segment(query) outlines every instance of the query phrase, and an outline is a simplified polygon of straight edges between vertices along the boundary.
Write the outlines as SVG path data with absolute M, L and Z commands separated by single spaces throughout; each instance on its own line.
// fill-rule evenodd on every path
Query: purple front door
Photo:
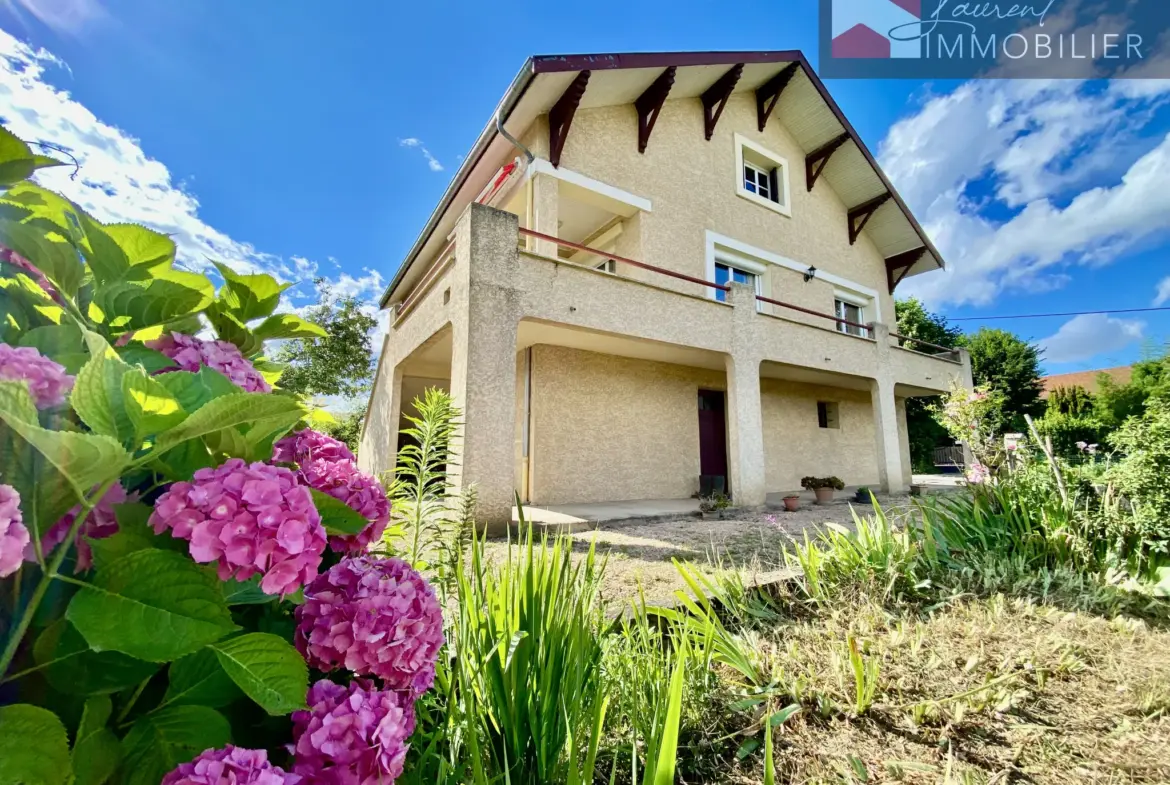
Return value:
M 725 392 L 716 390 L 698 390 L 698 404 L 700 451 L 701 492 L 706 493 L 715 491 L 730 492 L 727 481 L 726 421 L 725 410 Z

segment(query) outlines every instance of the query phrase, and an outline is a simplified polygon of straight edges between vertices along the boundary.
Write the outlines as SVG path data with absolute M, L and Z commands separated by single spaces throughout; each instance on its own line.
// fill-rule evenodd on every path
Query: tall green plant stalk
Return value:
M 401 432 L 410 441 L 399 450 L 394 480 L 390 492 L 394 507 L 408 531 L 410 542 L 408 560 L 417 567 L 424 564 L 425 556 L 441 540 L 450 520 L 450 486 L 446 476 L 452 461 L 450 447 L 452 440 L 458 433 L 460 413 L 449 394 L 433 387 L 425 392 L 423 398 L 413 401 L 418 416 L 405 416 L 412 425 Z
M 600 669 L 603 615 L 599 590 L 603 566 L 598 564 L 592 547 L 575 566 L 570 538 L 536 541 L 529 527 L 518 544 L 509 543 L 505 560 L 496 566 L 487 564 L 483 539 L 473 536 L 470 565 L 458 564 L 459 616 L 453 641 L 460 677 L 466 681 L 462 697 L 485 742 L 483 749 L 472 744 L 473 731 L 468 734 L 469 753 L 480 758 L 479 768 L 493 781 L 524 783 L 590 782 L 604 716 L 606 695 Z M 588 750 L 580 768 L 580 749 Z

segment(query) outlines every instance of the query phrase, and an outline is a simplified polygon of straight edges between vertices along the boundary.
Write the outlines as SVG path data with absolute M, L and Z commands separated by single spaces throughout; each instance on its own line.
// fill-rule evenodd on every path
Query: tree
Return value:
M 346 444 L 355 455 L 358 451 L 362 428 L 368 407 L 364 404 L 355 409 L 339 416 L 336 422 L 319 426 L 318 430 Z
M 934 471 L 933 452 L 935 447 L 951 443 L 948 433 L 936 420 L 930 409 L 939 401 L 937 396 L 908 398 L 906 404 L 907 424 L 912 466 L 915 471 L 927 473 Z M 895 301 L 897 332 L 906 337 L 953 348 L 962 337 L 961 330 L 948 324 L 945 317 L 928 311 L 917 298 Z M 906 346 L 911 349 L 916 348 L 912 340 Z
M 1141 415 L 1145 410 L 1147 400 L 1154 395 L 1170 396 L 1170 353 L 1162 357 L 1143 361 L 1134 364 L 1130 381 L 1125 384 L 1119 384 L 1106 373 L 1098 374 L 1098 391 L 1095 397 L 1095 415 L 1109 431 L 1120 427 L 1128 418 Z
M 287 342 L 277 351 L 276 359 L 288 365 L 280 379 L 280 387 L 300 394 L 354 397 L 370 390 L 374 367 L 371 345 L 371 333 L 377 321 L 363 309 L 360 301 L 351 296 L 336 296 L 323 278 L 314 281 L 321 293 L 320 303 L 308 310 L 304 317 L 325 329 L 327 336 L 323 338 L 298 338 Z
M 1044 410 L 1044 403 L 1041 399 L 1040 370 L 1041 350 L 1013 333 L 1004 330 L 983 327 L 974 334 L 961 336 L 958 344 L 970 351 L 973 377 L 976 386 L 987 386 L 1002 393 L 1004 401 L 998 424 L 999 433 L 1026 430 L 1024 415 L 1040 416 Z

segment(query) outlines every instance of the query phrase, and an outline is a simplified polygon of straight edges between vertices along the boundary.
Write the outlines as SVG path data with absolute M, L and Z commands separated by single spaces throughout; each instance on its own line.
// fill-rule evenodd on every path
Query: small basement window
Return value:
M 736 134 L 737 193 L 741 196 L 784 215 L 790 215 L 788 163 L 784 158 L 760 146 L 740 135 Z
M 835 402 L 818 401 L 817 406 L 818 424 L 820 428 L 833 429 L 839 429 L 839 404 Z

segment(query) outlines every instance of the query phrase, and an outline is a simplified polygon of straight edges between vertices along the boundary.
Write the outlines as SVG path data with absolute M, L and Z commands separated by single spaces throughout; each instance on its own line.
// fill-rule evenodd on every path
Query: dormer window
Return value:
M 737 172 L 737 193 L 742 197 L 783 215 L 790 216 L 791 212 L 788 169 L 787 161 L 783 157 L 756 144 L 737 133 L 734 137 Z

